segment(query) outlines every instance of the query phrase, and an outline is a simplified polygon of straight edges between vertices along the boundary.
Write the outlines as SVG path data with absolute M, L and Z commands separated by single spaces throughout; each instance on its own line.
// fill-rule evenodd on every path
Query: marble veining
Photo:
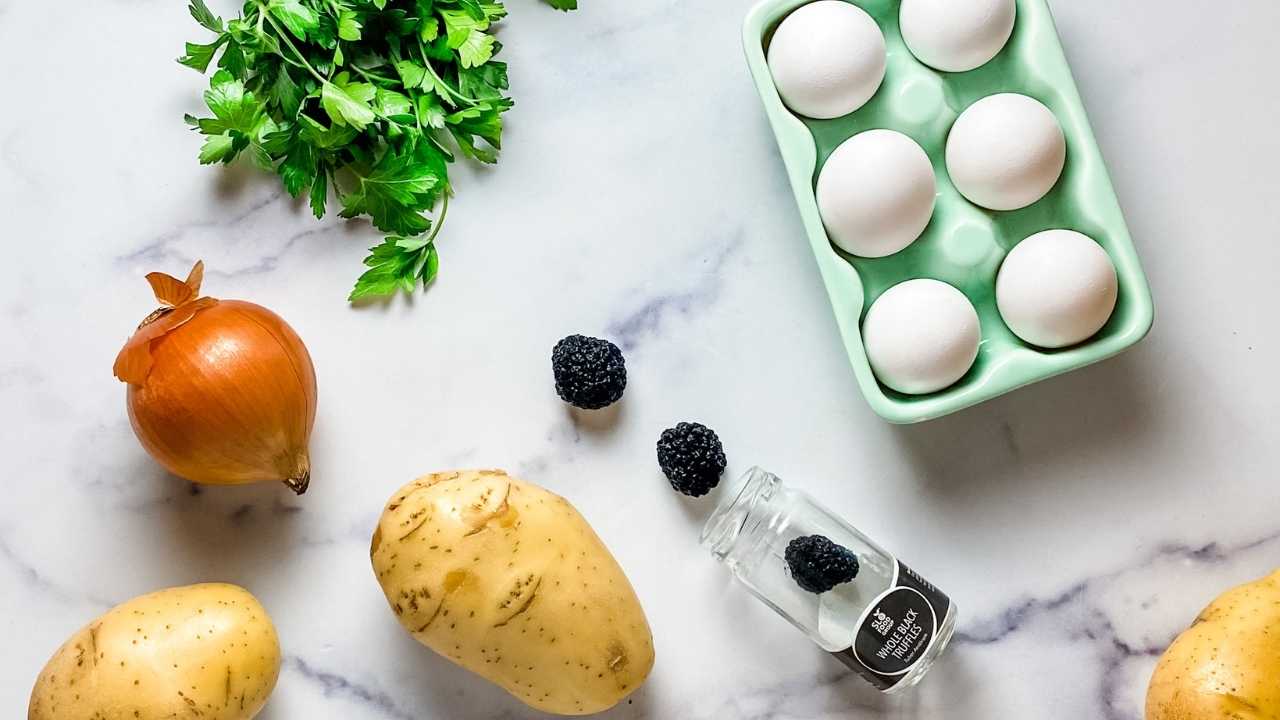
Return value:
M 605 717 L 614 720 L 896 720 L 1070 717 L 1140 720 L 1146 681 L 1159 653 L 1216 593 L 1280 566 L 1280 532 L 1275 511 L 1280 419 L 1276 380 L 1279 245 L 1275 241 L 1280 93 L 1253 70 L 1270 66 L 1280 4 L 1241 0 L 1204 12 L 1199 3 L 1054 2 L 1055 17 L 1155 293 L 1158 321 L 1150 338 L 1127 355 L 923 426 L 894 429 L 874 417 L 858 395 L 771 136 L 741 58 L 739 26 L 750 2 L 588 1 L 568 16 L 516 0 L 503 39 L 517 101 L 498 168 L 457 167 L 438 283 L 424 295 L 350 307 L 344 298 L 378 232 L 364 223 L 315 218 L 250 166 L 203 168 L 181 114 L 199 109 L 202 79 L 172 61 L 198 33 L 181 2 L 0 3 L 0 66 L 10 68 L 0 126 L 0 227 L 9 255 L 0 267 L 0 402 L 4 492 L 0 508 L 0 707 L 19 715 L 41 664 L 71 632 L 118 601 L 162 587 L 217 579 L 249 586 L 275 617 L 286 654 L 278 689 L 260 719 L 521 720 L 542 717 L 408 638 L 389 611 L 368 564 L 369 537 L 388 495 L 415 475 L 458 466 L 507 468 L 574 500 L 627 570 L 653 626 L 659 661 L 649 682 Z M 948 591 L 961 608 L 953 648 L 917 690 L 883 698 L 749 597 L 696 544 L 715 497 L 699 502 L 673 495 L 654 463 L 653 444 L 662 429 L 682 420 L 702 420 L 722 435 L 732 478 L 759 463 L 819 497 Z M 199 488 L 164 474 L 134 440 L 111 361 L 151 304 L 145 272 L 184 273 L 197 258 L 207 261 L 206 292 L 266 304 L 297 328 L 315 358 L 320 390 L 311 491 L 299 499 L 281 487 Z M 610 336 L 628 353 L 627 398 L 607 413 L 571 413 L 553 394 L 548 357 L 554 342 L 572 332 Z
M 715 302 L 719 295 L 720 280 L 728 271 L 728 265 L 743 245 L 740 235 L 699 254 L 695 259 L 682 259 L 682 263 L 692 268 L 699 268 L 703 271 L 693 278 L 694 284 L 688 288 L 643 299 L 636 308 L 630 310 L 624 315 L 606 325 L 605 334 L 626 351 L 634 350 L 645 336 L 660 332 L 664 321 L 669 314 L 687 315 L 705 308 Z
M 416 716 L 409 711 L 398 706 L 393 698 L 381 690 L 374 690 L 354 682 L 340 675 L 313 667 L 302 658 L 289 656 L 285 658 L 282 667 L 282 674 L 294 674 L 308 682 L 318 686 L 323 696 L 327 698 L 341 697 L 375 711 L 379 716 L 401 720 L 413 720 Z

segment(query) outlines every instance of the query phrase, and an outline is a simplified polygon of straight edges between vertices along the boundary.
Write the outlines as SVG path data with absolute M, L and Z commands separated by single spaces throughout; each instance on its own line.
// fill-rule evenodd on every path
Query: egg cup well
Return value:
M 1068 64 L 1046 0 L 1017 0 L 1017 18 L 1012 37 L 996 58 L 973 71 L 943 74 L 919 62 L 906 47 L 898 28 L 899 0 L 858 0 L 853 3 L 871 15 L 882 28 L 888 50 L 886 78 L 877 94 L 859 110 L 838 119 L 816 120 L 795 115 L 782 102 L 767 65 L 766 52 L 773 31 L 788 14 L 811 0 L 763 0 L 747 14 L 743 31 L 747 61 L 781 151 L 806 232 L 826 287 L 856 380 L 875 412 L 892 423 L 914 423 L 946 415 L 1028 385 L 1111 357 L 1139 342 L 1150 331 L 1154 312 L 1149 287 Z M 933 218 L 921 237 L 905 250 L 885 258 L 860 258 L 842 252 L 830 242 L 815 201 L 815 184 L 822 165 L 840 143 L 858 133 L 875 128 L 893 129 L 912 137 L 927 151 L 936 172 L 938 198 Z M 995 279 L 1003 258 L 1014 245 L 1039 231 L 1061 228 L 1075 230 L 1092 237 L 1105 249 L 1116 267 L 1120 293 L 1111 319 L 1097 335 L 1080 345 L 1049 351 L 1023 342 L 1004 325 L 995 303 Z M 988 211 L 966 201 L 949 181 L 944 155 L 948 131 L 961 112 L 978 99 L 1001 92 L 1025 93 L 1053 110 L 1067 139 L 1067 162 L 1061 178 L 1049 195 L 1025 209 L 1008 212 Z M 876 381 L 862 343 L 861 322 L 868 306 L 888 288 L 912 278 L 931 278 L 952 284 L 970 298 L 980 318 L 983 341 L 972 369 L 956 385 L 932 394 L 915 396 L 898 393 Z

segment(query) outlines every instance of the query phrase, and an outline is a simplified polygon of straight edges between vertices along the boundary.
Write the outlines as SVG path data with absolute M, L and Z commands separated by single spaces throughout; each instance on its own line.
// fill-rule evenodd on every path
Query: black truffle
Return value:
M 726 459 L 721 442 L 714 431 L 701 424 L 683 422 L 674 427 L 664 431 L 657 444 L 657 455 L 660 467 L 675 490 L 689 496 L 698 497 L 705 495 L 717 486 L 726 465 Z
M 857 554 L 821 535 L 797 537 L 789 543 L 785 551 L 785 559 L 793 578 L 800 587 L 809 592 L 820 594 L 831 590 L 839 585 L 853 580 L 858 574 L 860 567 Z
M 624 393 L 627 377 L 624 358 L 620 349 L 610 341 L 579 335 L 571 335 L 561 340 L 554 348 L 552 354 L 552 364 L 557 394 L 566 402 L 583 409 L 595 410 L 603 408 L 619 400 Z

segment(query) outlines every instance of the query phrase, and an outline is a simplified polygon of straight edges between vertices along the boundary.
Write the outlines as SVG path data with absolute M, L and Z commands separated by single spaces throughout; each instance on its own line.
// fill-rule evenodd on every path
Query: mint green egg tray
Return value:
M 767 45 L 778 23 L 809 0 L 764 0 L 750 11 L 744 23 L 744 42 L 748 63 L 783 156 L 805 229 L 818 264 L 858 383 L 874 411 L 893 423 L 912 423 L 946 415 L 1029 384 L 1108 358 L 1138 343 L 1152 327 L 1153 311 L 1150 291 L 1045 0 L 1017 0 L 1017 21 L 1010 41 L 995 60 L 966 73 L 939 73 L 914 58 L 898 31 L 899 0 L 856 0 L 878 22 L 885 36 L 888 53 L 886 77 L 876 96 L 857 112 L 830 121 L 798 117 L 784 105 L 774 85 L 766 60 Z M 826 234 L 815 199 L 815 185 L 821 165 L 840 143 L 859 132 L 879 128 L 893 129 L 912 137 L 931 157 L 937 178 L 938 196 L 934 218 L 920 239 L 896 255 L 877 259 L 854 257 L 835 248 Z M 995 303 L 995 278 L 1003 258 L 1016 243 L 1037 232 L 1058 227 L 1079 231 L 1100 242 L 1115 264 L 1119 281 L 1118 305 L 1106 326 L 1086 343 L 1060 350 L 1039 349 L 1020 340 L 1003 323 Z M 1024 210 L 992 212 L 968 203 L 950 183 L 944 160 L 945 138 L 960 112 L 982 97 L 1003 92 L 1021 93 L 1039 99 L 1055 113 L 1067 139 L 1068 157 L 1062 177 L 1048 196 Z M 979 313 L 983 338 L 975 365 L 958 383 L 933 395 L 902 395 L 880 384 L 873 375 L 862 344 L 860 325 L 866 308 L 885 290 L 905 280 L 924 277 L 948 282 L 966 294 Z

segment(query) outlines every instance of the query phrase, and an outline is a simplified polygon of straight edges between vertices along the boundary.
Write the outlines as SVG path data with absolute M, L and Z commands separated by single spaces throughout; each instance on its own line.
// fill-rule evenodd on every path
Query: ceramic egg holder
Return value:
M 744 22 L 744 42 L 748 63 L 769 118 L 858 383 L 874 411 L 893 423 L 913 423 L 952 413 L 1026 385 L 1108 358 L 1138 343 L 1151 328 L 1153 310 L 1149 288 L 1045 0 L 1017 0 L 1017 18 L 1011 38 L 996 58 L 976 69 L 959 73 L 938 72 L 914 58 L 898 30 L 899 0 L 859 0 L 853 3 L 873 16 L 883 33 L 888 51 L 885 80 L 870 101 L 850 115 L 825 121 L 801 117 L 786 108 L 775 86 L 765 55 L 777 24 L 809 0 L 765 0 L 752 9 Z M 879 127 L 907 134 L 925 149 L 935 168 L 938 196 L 933 218 L 921 237 L 904 250 L 885 258 L 861 258 L 841 252 L 828 238 L 815 200 L 815 184 L 824 162 L 836 147 L 858 133 Z M 1070 229 L 1089 235 L 1105 249 L 1116 269 L 1120 292 L 1110 320 L 1095 336 L 1081 344 L 1057 350 L 1038 348 L 1020 340 L 1004 323 L 995 304 L 995 282 L 1003 257 L 1021 240 L 1048 229 Z M 1051 193 L 1027 208 L 1006 212 L 988 211 L 967 201 L 949 181 L 945 159 L 947 134 L 960 113 L 981 98 L 1004 92 L 1021 93 L 1043 102 L 1055 115 L 1068 141 L 1066 167 Z M 980 317 L 982 340 L 978 356 L 969 372 L 954 385 L 929 395 L 905 395 L 878 383 L 864 351 L 860 324 L 868 307 L 888 288 L 913 278 L 931 278 L 951 284 L 969 297 Z

